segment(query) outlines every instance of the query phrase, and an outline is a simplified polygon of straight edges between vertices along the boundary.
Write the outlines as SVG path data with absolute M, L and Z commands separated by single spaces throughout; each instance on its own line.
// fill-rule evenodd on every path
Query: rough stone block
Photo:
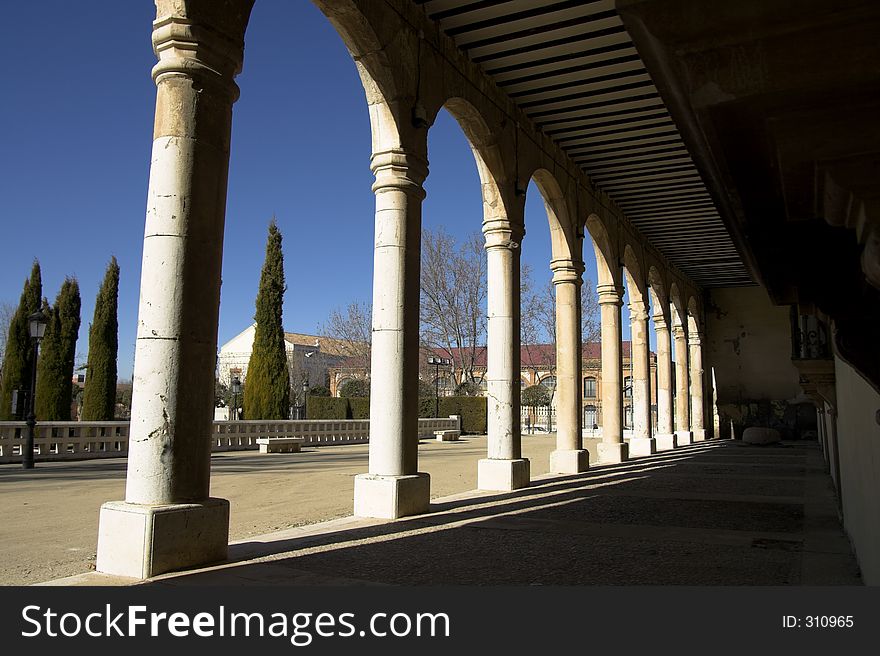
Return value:
M 582 449 L 577 450 L 556 450 L 550 453 L 550 469 L 551 473 L 566 474 L 573 474 L 588 471 L 589 467 L 589 451 Z
M 478 463 L 478 490 L 509 491 L 528 487 L 530 483 L 530 464 L 528 459 L 513 459 L 509 460 L 499 459 L 480 459 Z
M 167 572 L 200 566 L 225 560 L 227 556 L 229 521 L 229 502 L 224 499 L 211 498 L 199 504 L 178 504 L 155 506 L 140 505 L 123 502 L 108 502 L 102 505 L 100 515 L 96 570 L 107 574 L 144 579 Z
M 777 443 L 781 441 L 781 437 L 779 431 L 775 429 L 762 427 L 753 427 L 746 428 L 743 433 L 742 441 L 751 444 L 766 444 Z
M 658 452 L 661 451 L 671 450 L 675 448 L 675 436 L 672 434 L 659 434 L 655 436 L 656 444 L 656 448 Z
M 289 438 L 277 438 L 258 438 L 256 441 L 259 446 L 259 452 L 264 454 L 269 453 L 291 453 L 300 452 L 304 439 L 299 437 Z
M 599 460 L 601 464 L 615 464 L 623 462 L 629 459 L 629 449 L 627 443 L 607 443 L 603 442 L 598 445 Z
M 657 451 L 657 442 L 655 438 L 632 438 L 629 442 L 629 455 L 630 457 L 654 455 Z
M 387 519 L 395 519 L 401 517 L 426 513 L 429 509 L 430 499 L 430 474 L 420 472 L 414 475 L 402 476 L 384 476 L 369 474 L 362 474 L 355 477 L 354 492 L 354 516 Z
M 675 436 L 675 444 L 677 447 L 691 444 L 693 441 L 693 433 L 690 431 L 676 431 Z

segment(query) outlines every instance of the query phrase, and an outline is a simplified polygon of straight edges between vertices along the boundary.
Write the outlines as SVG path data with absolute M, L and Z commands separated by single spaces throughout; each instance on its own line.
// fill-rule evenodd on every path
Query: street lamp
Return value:
M 28 406 L 26 440 L 22 463 L 24 469 L 34 469 L 34 435 L 36 422 L 35 413 L 35 394 L 37 370 L 37 363 L 40 340 L 44 337 L 48 320 L 44 314 L 38 311 L 28 316 L 29 333 L 34 343 L 34 347 Z
M 428 356 L 428 364 L 431 365 L 431 364 L 435 365 L 435 417 L 439 417 L 439 367 L 442 365 L 446 366 L 451 364 L 451 360 L 447 358 L 443 358 L 432 356 Z
M 231 419 L 237 422 L 238 418 L 238 396 L 241 391 L 241 382 L 239 376 L 234 376 L 231 381 L 231 389 L 233 396 L 233 411 Z
M 303 399 L 301 415 L 301 419 L 306 419 L 306 414 L 307 398 L 309 387 L 309 381 L 307 376 L 303 381 L 302 384 Z

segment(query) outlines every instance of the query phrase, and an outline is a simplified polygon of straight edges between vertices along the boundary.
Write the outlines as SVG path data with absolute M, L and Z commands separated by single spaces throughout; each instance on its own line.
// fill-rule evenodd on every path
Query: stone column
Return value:
M 225 560 L 227 555 L 229 503 L 209 496 L 212 420 L 223 241 L 232 111 L 239 90 L 233 79 L 242 68 L 244 32 L 253 0 L 231 0 L 217 5 L 181 0 L 158 0 L 152 39 L 158 62 L 152 72 L 157 94 L 142 266 L 125 501 L 104 503 L 100 513 L 96 570 L 106 573 L 143 579 L 169 571 Z
M 557 438 L 556 449 L 550 455 L 550 470 L 554 473 L 576 473 L 587 471 L 589 466 L 589 452 L 582 447 L 582 410 L 581 397 L 582 373 L 581 294 L 583 263 L 566 260 L 554 260 L 551 265 L 556 296 L 556 355 L 557 399 Z
M 418 471 L 418 402 L 421 203 L 425 196 L 422 184 L 427 175 L 427 162 L 416 154 L 396 149 L 373 153 L 371 167 L 376 179 L 373 188 L 376 198 L 372 320 L 369 473 L 356 476 L 354 490 L 354 514 L 361 517 L 394 518 L 427 512 L 429 506 L 430 476 Z
M 524 233 L 504 220 L 484 221 L 483 231 L 486 239 L 488 315 L 487 338 L 487 406 L 488 458 L 478 461 L 478 488 L 485 490 L 513 490 L 528 486 L 530 481 L 529 460 L 521 458 L 520 377 L 520 242 Z
M 601 463 L 618 463 L 628 459 L 628 446 L 623 440 L 623 403 L 621 345 L 622 340 L 621 323 L 622 292 L 614 285 L 599 285 L 598 289 L 601 318 L 601 367 L 602 429 L 603 441 L 599 445 L 599 454 Z
M 677 446 L 691 444 L 693 440 L 693 435 L 690 429 L 688 367 L 688 345 L 686 329 L 681 325 L 675 325 L 672 330 L 675 352 L 675 370 L 676 374 L 675 387 L 676 394 L 675 401 L 675 418 L 676 430 L 675 434 Z
M 656 452 L 656 440 L 652 437 L 651 422 L 650 367 L 649 316 L 644 301 L 633 301 L 630 305 L 632 380 L 633 434 L 629 444 L 630 456 L 650 455 Z
M 817 439 L 821 448 L 826 466 L 826 471 L 828 471 L 829 459 L 827 435 L 825 419 L 825 413 L 824 404 L 817 404 Z
M 658 451 L 674 449 L 675 444 L 674 433 L 673 410 L 672 366 L 670 332 L 668 323 L 663 313 L 659 312 L 653 316 L 656 335 L 657 345 L 657 418 L 656 441 Z
M 705 405 L 704 396 L 704 373 L 702 363 L 702 344 L 701 335 L 695 331 L 688 335 L 689 350 L 691 409 L 691 427 L 694 441 L 703 441 L 707 438 L 704 422 Z

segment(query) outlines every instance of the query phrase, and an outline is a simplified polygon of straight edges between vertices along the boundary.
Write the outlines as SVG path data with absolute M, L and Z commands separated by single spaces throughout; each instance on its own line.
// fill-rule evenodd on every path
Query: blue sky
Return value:
M 66 274 L 78 277 L 83 303 L 78 353 L 85 358 L 95 297 L 110 256 L 116 255 L 121 267 L 119 302 L 119 377 L 129 378 L 132 371 L 155 91 L 149 72 L 155 62 L 149 35 L 156 8 L 147 0 L 94 0 L 84 4 L 58 0 L 38 3 L 15 3 L 4 7 L 4 20 L 18 29 L 8 30 L 0 44 L 0 67 L 5 91 L 0 114 L 5 131 L 0 168 L 0 238 L 3 266 L 0 278 L 0 301 L 16 304 L 34 257 L 42 263 L 44 296 L 53 300 Z M 268 223 L 274 214 L 283 233 L 287 284 L 283 322 L 287 331 L 314 333 L 333 308 L 371 298 L 374 200 L 371 190 L 369 121 L 363 91 L 352 60 L 332 26 L 310 1 L 258 0 L 247 33 L 244 68 L 237 80 L 242 91 L 234 112 L 218 341 L 220 345 L 251 323 Z M 442 226 L 459 239 L 480 228 L 482 209 L 476 168 L 467 141 L 453 119 L 443 111 L 429 134 L 430 172 L 423 212 L 424 227 Z M 546 215 L 535 185 L 529 186 L 523 259 L 530 264 L 538 284 L 549 278 L 550 243 Z M 591 247 L 586 250 L 587 278 L 596 279 Z M 624 306 L 625 337 L 629 333 Z

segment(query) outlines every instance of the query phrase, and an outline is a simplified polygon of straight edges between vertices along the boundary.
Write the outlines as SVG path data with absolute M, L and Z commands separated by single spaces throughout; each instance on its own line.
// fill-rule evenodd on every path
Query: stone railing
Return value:
M 129 421 L 107 421 L 105 422 L 40 422 L 35 426 L 34 443 L 35 459 L 43 461 L 119 457 L 127 455 L 128 445 Z M 25 438 L 26 422 L 0 422 L 0 463 L 21 462 Z
M 217 421 L 213 422 L 212 451 L 217 452 L 259 449 L 256 440 L 261 437 L 300 437 L 304 439 L 303 446 L 318 446 L 367 443 L 369 439 L 369 420 L 308 420 L 274 421 L 246 420 L 242 421 Z M 34 443 L 35 457 L 38 461 L 72 460 L 112 457 L 126 457 L 128 448 L 129 422 L 114 421 L 110 422 L 39 422 L 35 429 Z M 0 422 L 0 463 L 20 462 L 25 438 L 26 424 L 22 422 Z M 448 418 L 431 418 L 419 419 L 419 438 L 434 438 L 434 430 L 460 430 L 460 417 L 452 416 Z

